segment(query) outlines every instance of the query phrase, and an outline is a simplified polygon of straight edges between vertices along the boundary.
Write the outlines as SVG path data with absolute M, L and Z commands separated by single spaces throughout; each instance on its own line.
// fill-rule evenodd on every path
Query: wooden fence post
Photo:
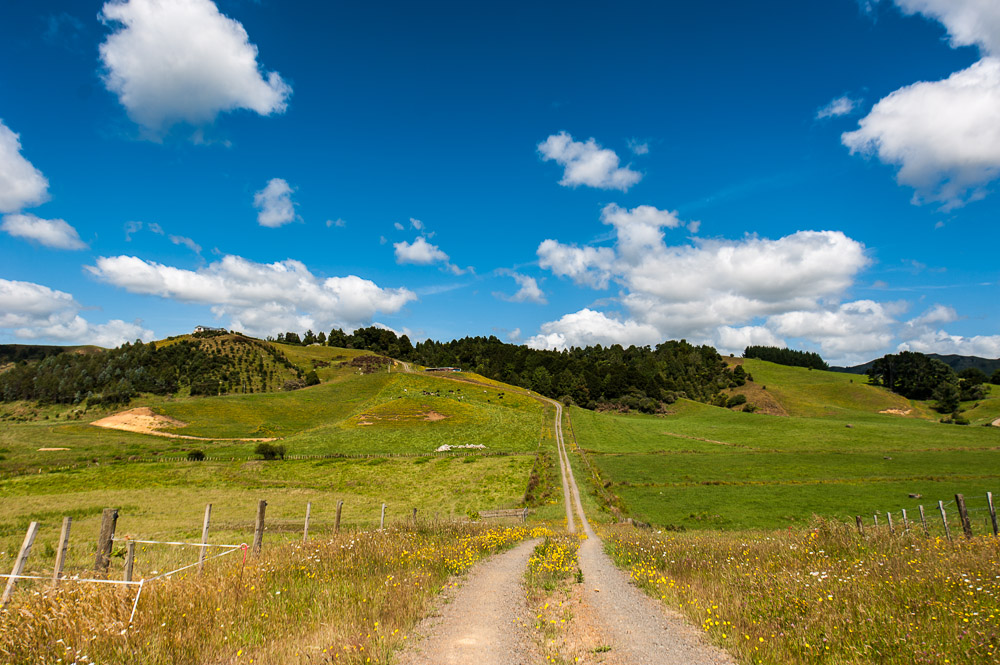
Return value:
M 891 512 L 887 511 L 886 515 L 887 519 L 888 527 L 891 534 L 895 533 L 892 519 Z
M 110 563 L 110 559 L 118 514 L 118 510 L 108 508 L 103 510 L 101 525 L 98 538 L 94 570 L 96 574 L 103 575 L 107 573 Z
M 878 525 L 878 517 L 877 513 L 873 515 L 873 522 L 875 527 L 879 526 Z
M 909 527 L 908 525 L 906 509 L 902 509 L 902 522 L 904 533 L 909 533 Z
M 950 530 L 948 525 L 946 512 L 944 506 L 943 501 L 939 500 L 938 505 L 944 527 L 945 532 L 947 537 L 950 542 L 951 539 Z
M 38 522 L 31 522 L 23 542 L 13 569 L 9 578 L 0 602 L 0 609 L 6 607 L 12 595 L 17 582 L 17 576 L 21 575 L 23 571 L 32 546 L 38 531 Z
M 210 524 L 212 505 L 213 504 L 209 503 L 206 505 L 203 523 L 202 540 L 202 547 L 200 547 L 198 566 L 199 575 L 203 570 L 204 564 L 206 558 L 207 548 L 205 545 L 208 543 L 208 535 Z
M 124 576 L 124 580 L 128 582 L 132 582 L 135 553 L 135 542 L 130 540 L 126 545 L 127 549 L 126 554 Z
M 959 513 L 964 534 L 967 538 L 971 538 L 973 535 L 971 525 L 965 503 L 964 496 L 961 494 L 956 494 L 955 498 Z
M 259 555 L 262 547 L 262 542 L 264 527 L 265 512 L 267 504 L 266 500 L 259 500 L 255 524 L 255 529 L 252 548 L 252 553 L 254 556 Z
M 384 528 L 384 521 L 386 505 L 385 503 L 382 503 L 381 511 L 380 524 L 379 530 L 383 530 Z
M 864 533 L 863 526 L 863 522 L 862 518 L 859 514 L 857 517 L 856 515 L 856 526 L 859 534 L 863 534 Z
M 926 520 L 925 513 L 923 505 L 919 505 L 918 507 L 922 526 L 925 537 L 929 537 L 929 531 Z
M 342 508 L 344 503 L 343 500 L 338 500 L 337 508 L 336 513 L 335 530 L 335 534 L 339 534 L 341 522 Z
M 306 514 L 305 517 L 303 533 L 303 543 L 307 542 L 311 510 L 311 502 L 307 502 Z
M 70 516 L 65 516 L 63 519 L 53 576 L 53 586 L 58 585 L 59 581 L 63 574 L 72 520 Z
M 998 535 L 998 524 L 996 510 L 994 505 L 992 493 L 987 491 L 987 499 L 988 507 L 992 524 L 992 530 L 995 537 L 999 536 Z

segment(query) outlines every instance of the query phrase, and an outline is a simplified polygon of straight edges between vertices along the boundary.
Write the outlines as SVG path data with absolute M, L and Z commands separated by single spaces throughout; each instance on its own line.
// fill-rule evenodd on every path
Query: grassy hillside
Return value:
M 0 431 L 0 500 L 6 508 L 0 519 L 0 568 L 7 568 L 30 520 L 44 525 L 31 561 L 39 570 L 51 565 L 61 516 L 74 516 L 73 565 L 85 566 L 91 553 L 102 507 L 120 508 L 119 532 L 142 538 L 195 538 L 199 533 L 205 503 L 213 503 L 215 542 L 243 542 L 250 538 L 257 499 L 269 500 L 269 540 L 285 540 L 301 529 L 306 502 L 313 501 L 313 531 L 319 535 L 332 529 L 337 500 L 345 500 L 345 526 L 370 526 L 378 521 L 381 503 L 387 503 L 387 519 L 402 519 L 416 507 L 425 516 L 462 517 L 484 509 L 521 506 L 531 474 L 541 474 L 550 486 L 552 470 L 537 466 L 536 453 L 553 450 L 552 408 L 498 383 L 481 384 L 413 373 L 358 374 L 356 368 L 330 367 L 327 383 L 295 391 L 209 397 L 145 397 L 130 403 L 189 424 L 162 431 L 205 440 L 180 439 L 94 427 L 90 422 L 108 414 L 108 409 L 81 413 L 65 407 L 6 404 L 8 418 Z M 350 455 L 342 458 L 262 462 L 253 453 L 256 443 L 229 439 L 243 437 L 276 437 L 290 455 Z M 289 356 L 297 363 L 352 354 L 322 347 L 297 347 Z M 185 454 L 196 448 L 216 461 L 188 462 Z M 441 444 L 483 446 L 436 454 Z M 541 512 L 555 514 L 559 507 L 552 505 Z
M 753 385 L 763 388 L 779 402 L 788 415 L 810 417 L 846 416 L 859 412 L 872 413 L 890 409 L 907 410 L 915 408 L 907 399 L 875 386 L 868 385 L 864 378 L 841 373 L 784 366 L 760 360 L 747 359 L 742 362 L 745 371 L 754 377 Z M 922 413 L 921 407 L 916 407 Z
M 949 500 L 957 492 L 984 499 L 986 490 L 1000 494 L 1000 428 L 945 425 L 924 404 L 911 402 L 880 388 L 851 382 L 851 375 L 787 367 L 749 359 L 743 366 L 756 380 L 744 388 L 766 392 L 787 416 L 740 412 L 683 400 L 673 405 L 668 416 L 614 415 L 571 409 L 573 433 L 609 488 L 640 519 L 692 528 L 768 528 L 807 523 L 815 513 L 845 519 L 880 511 L 936 505 L 937 499 Z M 995 392 L 966 413 L 976 422 L 984 423 L 1000 411 L 1000 400 Z M 890 409 L 911 413 L 905 416 L 879 412 Z M 910 494 L 923 494 L 923 500 L 909 499 Z

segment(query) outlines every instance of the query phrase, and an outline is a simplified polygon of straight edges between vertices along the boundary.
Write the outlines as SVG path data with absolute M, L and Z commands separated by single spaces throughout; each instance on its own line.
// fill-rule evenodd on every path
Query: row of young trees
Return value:
M 0 375 L 0 401 L 30 400 L 44 403 L 77 404 L 85 400 L 89 405 L 104 404 L 125 404 L 141 392 L 168 396 L 187 386 L 192 395 L 212 395 L 236 390 L 249 373 L 262 373 L 277 365 L 296 375 L 302 373 L 272 346 L 251 338 L 237 336 L 224 347 L 185 339 L 161 347 L 154 343 L 127 343 L 115 349 L 86 353 L 64 352 L 47 356 L 36 362 L 20 362 Z
M 829 366 L 817 353 L 770 346 L 747 346 L 743 354 L 743 358 L 753 358 L 788 366 L 802 367 L 823 370 L 828 370 Z

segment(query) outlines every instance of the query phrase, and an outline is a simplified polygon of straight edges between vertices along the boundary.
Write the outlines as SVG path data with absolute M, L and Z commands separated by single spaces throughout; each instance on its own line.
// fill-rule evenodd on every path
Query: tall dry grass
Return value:
M 1000 539 L 986 536 L 953 541 L 914 534 L 867 533 L 863 537 L 840 524 L 820 521 L 808 532 L 681 533 L 641 531 L 626 527 L 609 527 L 606 542 L 609 553 L 639 586 L 681 611 L 702 627 L 711 641 L 730 651 L 741 663 L 921 663 L 978 664 L 1000 662 Z
M 55 591 L 43 585 L 23 585 L 6 611 L 0 613 L 0 663 L 142 663 L 150 665 L 192 663 L 382 663 L 391 661 L 393 651 L 406 645 L 412 625 L 427 612 L 432 599 L 453 574 L 464 572 L 482 557 L 507 548 L 533 533 L 527 527 L 488 527 L 464 524 L 429 524 L 415 528 L 344 534 L 328 540 L 285 545 L 265 551 L 260 558 L 247 558 L 244 566 L 241 552 L 210 562 L 202 576 L 190 571 L 148 584 L 141 593 L 134 625 L 127 626 L 135 590 L 67 582 Z

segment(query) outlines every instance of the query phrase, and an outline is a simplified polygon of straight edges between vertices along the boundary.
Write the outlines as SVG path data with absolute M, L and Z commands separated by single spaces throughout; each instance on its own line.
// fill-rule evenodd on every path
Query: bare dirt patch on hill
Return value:
M 92 426 L 164 437 L 190 440 L 245 441 L 274 441 L 274 438 L 212 438 L 183 435 L 160 430 L 184 427 L 189 423 L 156 413 L 148 407 L 139 407 L 125 411 L 91 422 Z
M 881 414 L 889 414 L 902 416 L 906 416 L 912 413 L 912 409 L 899 409 L 891 408 L 878 411 Z

